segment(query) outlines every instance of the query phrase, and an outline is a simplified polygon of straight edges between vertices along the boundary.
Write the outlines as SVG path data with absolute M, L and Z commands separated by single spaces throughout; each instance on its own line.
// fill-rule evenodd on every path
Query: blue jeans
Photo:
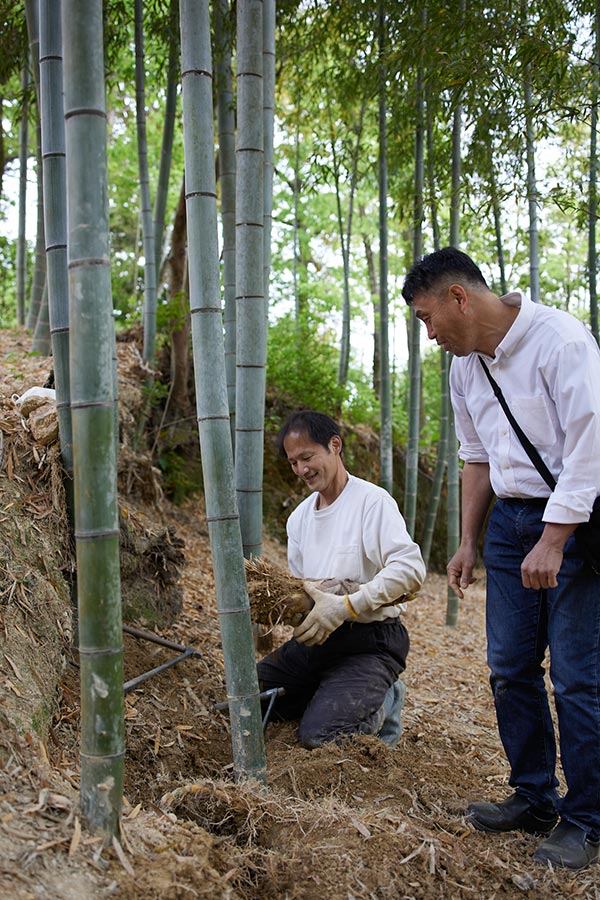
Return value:
M 543 503 L 510 499 L 497 501 L 491 515 L 485 542 L 484 560 L 487 572 L 487 625 L 488 661 L 500 736 L 511 767 L 510 785 L 541 808 L 556 806 L 562 816 L 594 836 L 600 835 L 600 578 L 584 564 L 572 536 L 567 542 L 556 588 L 545 590 L 525 589 L 521 583 L 520 565 L 543 532 Z M 564 799 L 557 799 L 556 742 L 543 675 L 542 665 L 547 646 L 550 650 L 550 669 L 560 732 L 561 761 L 568 789 Z

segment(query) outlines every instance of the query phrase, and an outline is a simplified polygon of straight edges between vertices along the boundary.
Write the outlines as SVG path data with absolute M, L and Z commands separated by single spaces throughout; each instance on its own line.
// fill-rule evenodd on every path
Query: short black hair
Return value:
M 411 306 L 417 294 L 431 290 L 443 279 L 454 278 L 465 280 L 472 284 L 488 287 L 487 283 L 479 268 L 467 254 L 453 247 L 447 247 L 426 255 L 416 262 L 406 276 L 402 290 L 402 294 L 407 304 Z
M 341 431 L 334 419 L 327 415 L 313 410 L 308 409 L 294 412 L 289 416 L 280 430 L 277 437 L 277 443 L 281 456 L 287 457 L 284 446 L 284 441 L 288 434 L 293 432 L 307 435 L 312 441 L 329 449 L 329 442 L 333 436 L 341 437 Z

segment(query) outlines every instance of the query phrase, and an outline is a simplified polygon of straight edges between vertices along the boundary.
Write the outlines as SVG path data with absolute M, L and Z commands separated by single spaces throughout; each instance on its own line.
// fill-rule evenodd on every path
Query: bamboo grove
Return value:
M 600 67 L 600 8 L 589 0 L 395 3 L 390 0 L 236 0 L 96 0 L 84 5 L 69 0 L 2 1 L 0 192 L 3 324 L 28 328 L 36 351 L 54 357 L 62 452 L 77 551 L 80 648 L 86 706 L 82 742 L 82 800 L 91 827 L 116 833 L 122 780 L 122 655 L 117 542 L 115 330 L 140 322 L 149 372 L 159 345 L 170 344 L 169 422 L 186 417 L 188 367 L 194 365 L 196 412 L 233 732 L 234 764 L 239 775 L 264 779 L 265 765 L 243 558 L 261 555 L 263 525 L 262 482 L 266 392 L 374 427 L 380 433 L 380 482 L 396 496 L 425 557 L 447 558 L 458 544 L 458 461 L 447 385 L 448 357 L 422 348 L 418 324 L 400 301 L 401 278 L 415 257 L 444 245 L 460 246 L 480 261 L 494 289 L 524 288 L 536 300 L 561 306 L 584 319 L 598 339 L 596 220 L 597 216 L 597 134 Z M 459 610 L 448 600 L 448 624 L 456 624 Z M 106 714 L 101 736 L 94 724 Z M 160 435 L 150 449 L 159 457 Z M 92 452 L 100 440 L 102 461 Z

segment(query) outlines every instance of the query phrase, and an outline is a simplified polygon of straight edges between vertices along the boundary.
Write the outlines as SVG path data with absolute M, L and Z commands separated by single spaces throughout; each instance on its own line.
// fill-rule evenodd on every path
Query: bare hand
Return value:
M 525 588 L 537 589 L 545 589 L 557 587 L 557 576 L 563 560 L 563 551 L 555 546 L 547 546 L 541 539 L 525 558 L 521 566 L 522 583 Z
M 447 566 L 448 585 L 460 599 L 464 599 L 464 590 L 475 581 L 473 574 L 473 570 L 475 563 L 476 555 L 475 551 L 461 546 L 449 562 Z
M 525 558 L 521 566 L 522 583 L 525 588 L 537 589 L 545 589 L 557 587 L 557 576 L 562 564 L 564 544 L 577 527 L 577 523 L 545 523 L 544 530 L 540 539 Z

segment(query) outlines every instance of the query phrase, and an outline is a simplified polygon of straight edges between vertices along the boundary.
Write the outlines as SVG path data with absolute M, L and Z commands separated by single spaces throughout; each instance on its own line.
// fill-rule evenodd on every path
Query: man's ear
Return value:
M 332 452 L 337 454 L 341 454 L 342 448 L 342 441 L 339 435 L 333 435 L 330 439 L 329 443 L 329 447 Z
M 461 312 L 465 312 L 469 304 L 469 298 L 466 290 L 460 283 L 452 283 L 448 289 L 450 296 L 459 308 Z

